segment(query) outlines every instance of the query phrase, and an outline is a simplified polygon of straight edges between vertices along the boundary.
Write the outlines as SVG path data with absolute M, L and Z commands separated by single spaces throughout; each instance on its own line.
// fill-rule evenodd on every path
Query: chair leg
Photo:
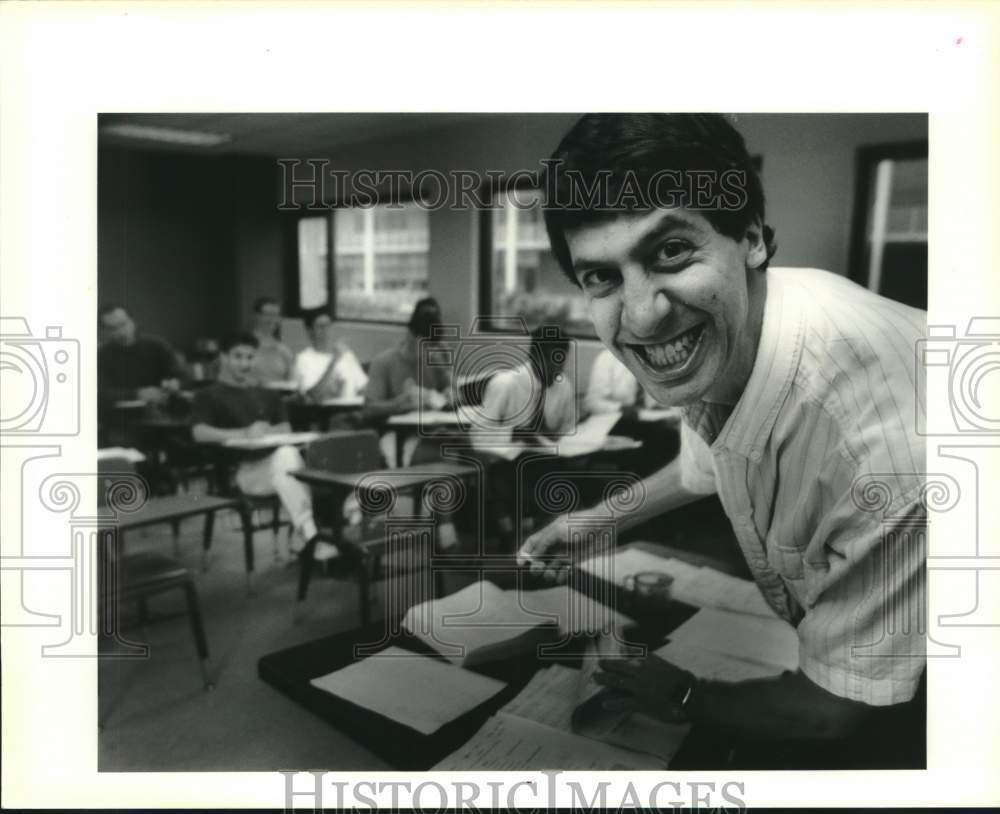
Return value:
M 174 559 L 180 559 L 181 555 L 180 548 L 180 521 L 175 519 L 171 521 L 173 552 Z
M 203 537 L 202 570 L 208 571 L 208 557 L 212 542 L 214 528 L 215 512 L 211 511 L 206 513 L 204 521 Z
M 299 553 L 299 573 L 296 606 L 293 615 L 293 623 L 298 624 L 302 621 L 304 614 L 304 604 L 312 574 L 315 550 L 318 541 L 314 536 Z
M 253 594 L 254 551 L 253 544 L 253 517 L 251 507 L 245 502 L 241 502 L 240 509 L 241 520 L 243 528 L 244 546 L 244 553 L 247 578 L 247 592 L 249 596 Z
M 184 585 L 188 611 L 200 664 L 203 684 L 206 689 L 213 688 L 208 672 L 209 651 L 197 594 L 193 581 L 188 580 Z

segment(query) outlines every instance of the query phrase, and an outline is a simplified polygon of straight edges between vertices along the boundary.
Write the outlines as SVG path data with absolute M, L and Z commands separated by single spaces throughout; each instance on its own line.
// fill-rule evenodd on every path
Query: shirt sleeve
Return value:
M 810 549 L 828 551 L 822 568 L 812 567 L 798 555 L 799 573 L 794 572 L 795 563 L 778 563 L 788 576 L 802 578 L 806 608 L 797 629 L 800 646 L 800 669 L 810 680 L 837 696 L 877 706 L 892 705 L 910 700 L 915 695 L 926 661 L 926 509 L 917 490 L 887 516 L 860 511 L 848 494 L 833 508 L 821 533 L 823 546 L 811 545 Z
M 368 384 L 368 377 L 354 353 L 347 349 L 337 364 L 337 374 L 343 381 L 342 397 L 353 397 L 363 392 Z

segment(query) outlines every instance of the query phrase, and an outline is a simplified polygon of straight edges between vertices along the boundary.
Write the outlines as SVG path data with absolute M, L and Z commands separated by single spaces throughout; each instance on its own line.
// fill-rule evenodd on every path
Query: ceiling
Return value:
M 145 114 L 101 114 L 99 119 L 100 145 L 126 146 L 141 149 L 212 155 L 256 155 L 274 157 L 286 155 L 324 154 L 331 150 L 368 141 L 392 138 L 400 135 L 441 129 L 493 117 L 498 114 L 455 113 L 261 113 Z M 102 133 L 100 127 L 120 123 L 231 135 L 231 139 L 223 144 L 209 147 L 180 145 Z

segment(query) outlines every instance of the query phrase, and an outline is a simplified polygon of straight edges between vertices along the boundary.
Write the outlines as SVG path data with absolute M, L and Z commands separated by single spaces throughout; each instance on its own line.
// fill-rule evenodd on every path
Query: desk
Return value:
M 404 631 L 387 636 L 385 623 L 376 623 L 352 632 L 326 637 L 265 656 L 258 661 L 258 677 L 319 716 L 398 769 L 414 771 L 427 770 L 470 738 L 488 718 L 523 689 L 540 665 L 533 655 L 483 665 L 475 671 L 505 682 L 509 685 L 492 699 L 427 736 L 337 698 L 312 686 L 310 680 L 346 666 L 355 660 L 355 646 L 371 644 L 376 651 L 392 646 L 440 658 L 424 644 Z M 545 664 L 559 663 L 572 667 L 579 667 L 579 643 L 570 641 L 564 648 L 565 656 L 558 651 L 546 656 Z M 672 629 L 693 614 L 694 609 L 676 603 L 664 624 Z M 503 588 L 512 587 L 516 578 L 513 570 L 507 573 L 493 573 L 488 578 Z M 638 644 L 652 644 L 636 629 L 630 639 Z M 719 755 L 720 766 L 725 755 Z M 325 767 L 334 771 L 336 766 Z
M 480 471 L 475 467 L 446 462 L 431 462 L 426 464 L 401 468 L 351 473 L 339 473 L 322 470 L 304 469 L 290 473 L 296 478 L 314 489 L 330 492 L 337 511 L 350 494 L 356 493 L 362 510 L 372 514 L 390 511 L 395 502 L 395 493 L 417 490 L 446 479 L 463 478 L 475 475 Z M 377 573 L 381 558 L 386 554 L 388 531 L 370 539 L 365 539 L 352 544 L 360 556 L 361 567 L 359 574 L 360 603 L 362 623 L 367 626 L 370 615 L 370 587 L 373 574 Z M 301 569 L 298 598 L 301 602 L 305 598 L 310 578 L 310 562 L 306 561 Z M 444 571 L 436 569 L 433 574 L 435 581 L 435 593 L 439 594 L 443 588 Z M 344 544 L 341 525 L 335 521 L 333 542 L 338 545 Z M 407 532 L 409 538 L 417 537 L 417 531 Z M 432 554 L 424 565 L 432 566 Z M 311 557 L 312 548 L 307 548 L 307 557 Z M 427 550 L 432 551 L 433 536 Z M 413 520 L 408 518 L 402 521 L 404 525 Z
M 456 434 L 464 434 L 465 430 L 461 418 L 455 409 L 443 410 L 418 410 L 391 416 L 385 422 L 386 429 L 396 432 L 396 464 L 402 467 L 405 440 L 415 433 L 424 430 L 441 430 L 443 435 L 452 430 Z
M 541 664 L 531 655 L 478 666 L 474 670 L 509 684 L 497 696 L 427 737 L 313 687 L 309 681 L 353 663 L 358 645 L 370 652 L 394 646 L 436 657 L 421 641 L 382 622 L 352 632 L 326 637 L 264 656 L 258 663 L 258 676 L 389 763 L 394 769 L 425 771 L 464 743 L 494 713 L 521 691 Z M 671 770 L 752 769 L 879 769 L 922 768 L 927 764 L 923 751 L 926 738 L 926 695 L 923 687 L 912 703 L 873 710 L 871 721 L 849 740 L 824 743 L 797 741 L 771 741 L 739 737 L 709 727 L 695 726 L 670 765 Z M 696 613 L 696 608 L 674 601 L 655 620 L 637 618 L 638 626 L 625 630 L 627 640 L 655 648 L 667 638 L 670 632 Z M 600 581 L 576 580 L 571 576 L 573 587 L 596 598 L 611 589 L 617 607 L 623 607 L 623 591 Z M 515 586 L 518 573 L 512 566 L 481 574 L 504 589 Z M 556 652 L 544 662 L 579 667 L 577 643 L 570 644 L 565 655 Z M 689 558 L 681 551 L 658 549 L 659 554 L 683 557 L 693 564 L 712 564 L 706 557 Z M 588 590 L 593 585 L 601 594 Z
M 328 430 L 329 420 L 333 417 L 361 411 L 364 406 L 364 398 L 360 397 L 330 398 L 319 403 L 305 402 L 291 400 L 288 404 L 289 419 L 295 429 L 319 429 L 323 431 Z

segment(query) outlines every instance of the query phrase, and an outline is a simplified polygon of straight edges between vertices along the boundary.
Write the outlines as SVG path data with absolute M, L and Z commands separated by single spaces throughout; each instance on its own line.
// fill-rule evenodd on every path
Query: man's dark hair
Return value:
M 117 310 L 121 310 L 128 314 L 129 314 L 128 310 L 122 305 L 118 303 L 106 303 L 98 309 L 98 320 L 99 324 L 102 322 L 104 317 Z
M 253 304 L 253 312 L 258 314 L 262 312 L 262 308 L 266 305 L 276 305 L 280 307 L 280 303 L 275 298 L 266 296 L 264 297 L 260 297 L 255 300 Z
M 306 328 L 311 331 L 317 319 L 322 316 L 329 316 L 329 312 L 324 308 L 318 308 L 316 309 L 311 309 L 303 312 L 302 317 Z
M 724 115 L 715 114 L 641 113 L 635 114 L 588 114 L 579 119 L 562 140 L 548 163 L 545 179 L 546 200 L 544 217 L 552 249 L 564 273 L 578 286 L 565 234 L 568 230 L 624 214 L 666 207 L 665 201 L 703 215 L 718 233 L 740 242 L 751 225 L 759 219 L 768 253 L 764 268 L 776 250 L 773 229 L 765 224 L 765 198 L 760 180 L 741 135 Z
M 415 336 L 426 339 L 431 337 L 433 327 L 441 322 L 441 310 L 438 301 L 433 297 L 427 297 L 419 300 L 415 305 L 408 324 L 408 330 Z
M 243 331 L 227 335 L 220 341 L 220 348 L 222 353 L 228 353 L 235 347 L 243 345 L 255 348 L 259 348 L 259 341 L 255 335 L 249 332 Z

